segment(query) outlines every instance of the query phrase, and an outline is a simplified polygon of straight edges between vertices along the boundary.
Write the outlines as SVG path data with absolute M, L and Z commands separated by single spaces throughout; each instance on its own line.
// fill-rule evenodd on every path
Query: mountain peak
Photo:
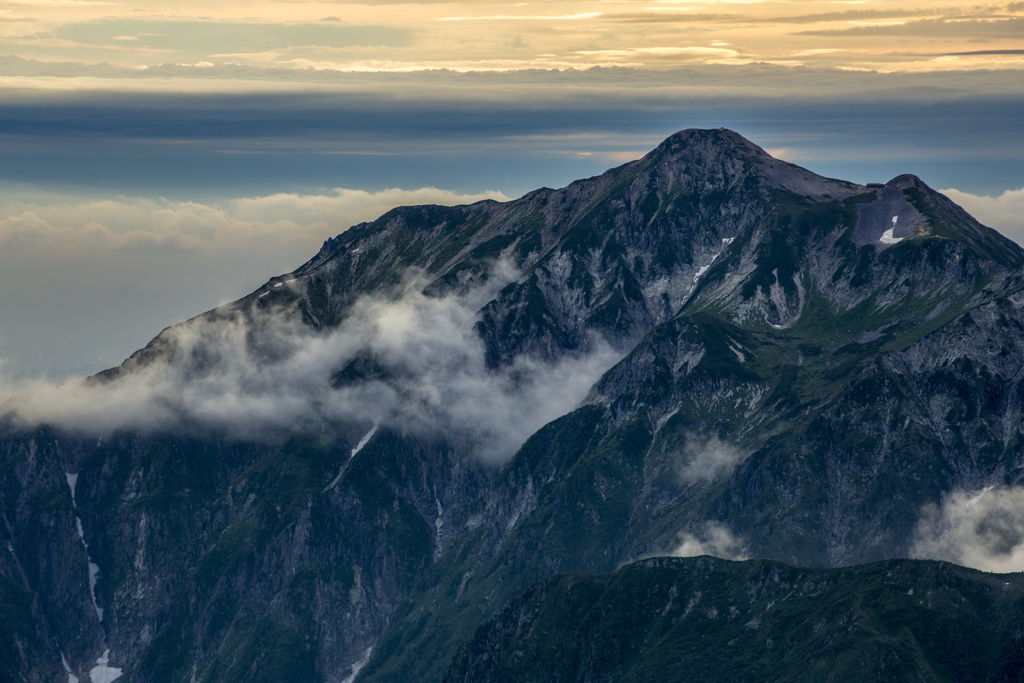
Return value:
M 776 158 L 731 130 L 690 130 L 675 134 L 645 157 L 598 176 L 500 203 L 400 207 L 329 240 L 313 260 L 242 299 L 169 329 L 122 366 L 87 383 L 33 392 L 0 416 L 0 632 L 0 680 L 49 680 L 120 668 L 137 683 L 173 680 L 330 679 L 438 681 L 463 642 L 506 603 L 555 572 L 609 572 L 640 557 L 701 552 L 829 567 L 911 554 L 1020 568 L 1024 391 L 1024 252 L 910 174 L 871 187 L 823 177 Z M 727 627 L 745 639 L 762 680 L 766 637 L 792 638 L 765 616 L 772 601 L 810 583 L 844 588 L 855 575 L 703 560 L 645 563 L 622 605 L 657 605 L 655 622 L 714 636 Z M 937 583 L 927 567 L 901 589 L 909 609 Z M 662 634 L 635 629 L 634 609 L 623 626 L 606 627 L 592 642 L 619 642 L 624 628 L 661 643 Z M 898 566 L 866 570 L 889 606 Z M 699 584 L 712 568 L 737 590 L 700 595 Z M 605 595 L 601 581 L 572 575 L 576 595 Z M 519 634 L 516 609 L 481 633 Z M 820 637 L 850 632 L 845 606 Z M 13 670 L 31 656 L 46 664 L 32 677 Z M 1005 623 L 990 603 L 980 620 Z M 753 584 L 757 609 L 743 607 Z M 973 624 L 953 612 L 947 623 Z
M 903 190 L 915 188 L 924 188 L 931 189 L 917 175 L 906 173 L 895 177 L 886 183 L 884 187 L 889 187 Z
M 668 137 L 645 158 L 669 161 L 675 164 L 684 164 L 688 162 L 707 163 L 723 159 L 732 159 L 740 162 L 763 161 L 773 159 L 768 153 L 736 132 L 725 128 L 713 129 L 697 129 L 693 128 L 680 131 Z
M 748 151 L 760 156 L 771 156 L 761 148 L 735 131 L 726 128 L 708 129 L 690 128 L 678 132 L 668 137 L 654 151 L 673 152 L 694 145 L 702 145 L 736 149 Z
M 688 181 L 697 191 L 745 185 L 752 189 L 758 187 L 770 190 L 785 190 L 814 201 L 840 200 L 865 191 L 862 186 L 850 182 L 826 178 L 794 164 L 774 157 L 762 148 L 736 132 L 725 128 L 713 129 L 686 129 L 670 136 L 646 157 L 644 161 L 667 164 L 667 174 Z

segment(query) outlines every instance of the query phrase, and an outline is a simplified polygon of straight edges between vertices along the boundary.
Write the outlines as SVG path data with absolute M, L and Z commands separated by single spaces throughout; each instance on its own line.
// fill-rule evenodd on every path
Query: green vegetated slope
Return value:
M 803 569 L 768 561 L 731 562 L 708 557 L 680 559 L 658 558 L 629 565 L 610 575 L 561 574 L 536 584 L 483 625 L 460 650 L 444 678 L 445 683 L 504 680 L 557 682 L 598 681 L 1017 681 L 1024 666 L 1024 578 L 1019 574 L 988 574 L 940 562 L 893 560 L 841 569 Z

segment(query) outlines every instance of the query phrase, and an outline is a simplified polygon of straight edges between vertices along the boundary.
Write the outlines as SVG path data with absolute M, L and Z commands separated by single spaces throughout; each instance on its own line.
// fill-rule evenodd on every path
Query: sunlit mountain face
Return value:
M 824 177 L 778 158 L 734 131 L 718 128 L 681 130 L 637 160 L 557 189 L 538 188 L 515 200 L 398 207 L 327 239 L 304 265 L 270 278 L 248 294 L 163 330 L 124 362 L 81 381 L 26 383 L 0 403 L 0 598 L 4 679 L 51 680 L 446 680 L 645 675 L 677 680 L 722 667 L 721 647 L 735 647 L 725 679 L 803 677 L 808 663 L 838 680 L 862 680 L 864 671 L 948 680 L 1002 680 L 1024 660 L 1018 631 L 1023 551 L 1024 250 L 912 174 L 866 184 Z

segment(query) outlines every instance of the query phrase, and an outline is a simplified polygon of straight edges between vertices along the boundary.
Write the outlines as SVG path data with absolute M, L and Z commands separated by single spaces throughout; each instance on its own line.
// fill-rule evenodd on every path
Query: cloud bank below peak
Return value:
M 24 427 L 49 425 L 90 436 L 104 436 L 119 430 L 219 432 L 240 439 L 278 438 L 283 434 L 330 435 L 335 425 L 370 422 L 408 433 L 443 438 L 489 462 L 505 462 L 533 431 L 579 405 L 598 378 L 623 356 L 595 338 L 588 352 L 551 363 L 519 358 L 507 368 L 487 369 L 483 342 L 474 331 L 480 308 L 518 274 L 509 266 L 498 261 L 487 284 L 460 294 L 432 298 L 421 293 L 425 280 L 414 279 L 395 295 L 367 295 L 358 300 L 338 328 L 318 332 L 282 310 L 218 311 L 218 315 L 197 317 L 162 332 L 156 345 L 158 355 L 115 376 L 55 383 L 38 380 L 0 387 L 0 412 Z M 301 280 L 287 286 L 302 288 Z

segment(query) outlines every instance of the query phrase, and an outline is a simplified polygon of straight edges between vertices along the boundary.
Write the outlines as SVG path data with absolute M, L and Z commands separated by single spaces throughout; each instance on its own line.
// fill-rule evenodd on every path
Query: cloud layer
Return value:
M 466 293 L 438 298 L 421 294 L 422 281 L 413 281 L 396 297 L 370 296 L 360 299 L 338 329 L 318 333 L 284 311 L 222 311 L 217 315 L 192 319 L 165 332 L 161 338 L 165 354 L 111 381 L 73 380 L 61 385 L 38 381 L 8 388 L 5 408 L 23 425 L 49 424 L 99 437 L 119 429 L 164 430 L 217 430 L 240 438 L 271 437 L 298 432 L 319 435 L 339 423 L 374 422 L 407 432 L 444 437 L 492 462 L 509 458 L 527 436 L 551 420 L 577 407 L 595 381 L 621 356 L 596 339 L 591 353 L 550 365 L 523 358 L 498 372 L 486 369 L 483 344 L 473 331 L 479 309 L 515 274 L 499 263 L 489 285 Z M 288 286 L 302 288 L 301 280 Z
M 854 5 L 827 0 L 728 2 L 604 0 L 600 3 L 550 2 L 540 5 L 487 2 L 373 2 L 354 4 L 268 0 L 257 2 L 175 3 L 173 14 L 164 14 L 147 4 L 128 1 L 25 1 L 8 3 L 0 23 L 8 52 L 52 62 L 72 60 L 87 64 L 114 64 L 131 69 L 161 63 L 232 63 L 347 70 L 415 70 L 419 69 L 500 70 L 587 68 L 597 65 L 632 65 L 648 68 L 697 63 L 772 63 L 796 66 L 837 66 L 842 68 L 923 70 L 977 66 L 1020 69 L 1020 60 L 963 58 L 959 52 L 1012 47 L 1022 19 L 1018 3 L 977 5 L 906 0 L 897 6 L 877 0 L 855 0 Z
M 943 560 L 989 572 L 1018 572 L 1024 570 L 1024 487 L 1000 487 L 987 487 L 979 491 L 958 491 L 946 496 L 939 505 L 931 505 L 924 509 L 916 531 L 911 551 L 911 557 Z
M 317 193 L 324 184 L 364 189 L 436 185 L 473 193 L 496 188 L 513 195 L 599 173 L 625 153 L 649 150 L 670 134 L 688 127 L 730 127 L 767 148 L 788 148 L 792 160 L 820 173 L 862 182 L 884 180 L 912 171 L 932 185 L 988 194 L 1022 186 L 1019 161 L 1024 145 L 1018 117 L 1024 102 L 1024 79 L 1008 81 L 1003 73 L 945 72 L 919 75 L 848 72 L 767 65 L 706 65 L 654 71 L 630 67 L 564 72 L 357 74 L 308 70 L 294 75 L 280 67 L 170 67 L 86 77 L 70 66 L 11 59 L 7 68 L 25 73 L 0 90 L 0 119 L 5 143 L 0 156 L 0 181 L 61 191 L 76 187 L 93 196 L 119 192 L 193 199 L 285 192 Z

